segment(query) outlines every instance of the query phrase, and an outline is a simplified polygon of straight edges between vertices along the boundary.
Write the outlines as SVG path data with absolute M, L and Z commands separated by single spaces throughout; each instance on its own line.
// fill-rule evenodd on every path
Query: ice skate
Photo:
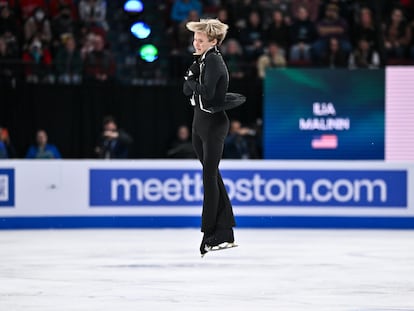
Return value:
M 205 250 L 206 252 L 215 251 L 227 249 L 237 247 L 238 245 L 233 242 L 234 243 L 227 242 L 225 242 L 218 245 L 214 246 L 205 245 Z M 201 255 L 204 256 L 205 254 Z
M 207 253 L 206 246 L 206 242 L 207 240 L 212 238 L 213 237 L 213 233 L 207 233 L 205 232 L 203 236 L 202 243 L 201 241 L 200 249 L 201 257 L 202 257 Z
M 213 251 L 217 251 L 232 248 L 237 247 L 238 245 L 234 243 L 234 239 L 233 230 L 231 229 L 218 229 L 213 236 L 208 237 L 204 239 L 204 237 L 200 248 L 201 256 L 202 258 L 208 252 Z

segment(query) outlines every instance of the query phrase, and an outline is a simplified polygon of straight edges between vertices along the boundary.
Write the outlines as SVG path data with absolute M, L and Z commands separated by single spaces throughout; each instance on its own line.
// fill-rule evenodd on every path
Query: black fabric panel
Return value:
M 193 109 L 183 94 L 181 85 L 156 86 L 90 85 L 74 86 L 52 85 L 34 85 L 20 84 L 15 88 L 0 86 L 0 125 L 8 128 L 12 141 L 19 158 L 23 158 L 30 144 L 34 143 L 34 138 L 36 130 L 41 128 L 47 131 L 50 143 L 57 145 L 64 158 L 95 158 L 93 150 L 102 126 L 102 118 L 107 115 L 112 115 L 116 118 L 118 125 L 132 135 L 134 142 L 130 150 L 130 158 L 164 158 L 170 142 L 174 138 L 178 125 L 185 124 L 191 126 Z M 247 82 L 234 82 L 230 91 L 237 91 L 247 96 L 247 102 L 240 107 L 229 111 L 229 116 L 236 118 L 246 123 L 252 122 L 261 115 L 261 86 L 254 85 L 249 87 Z

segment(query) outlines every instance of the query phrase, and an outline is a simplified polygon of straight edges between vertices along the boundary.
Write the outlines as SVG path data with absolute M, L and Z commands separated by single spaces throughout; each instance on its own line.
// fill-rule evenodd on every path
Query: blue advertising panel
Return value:
M 14 189 L 14 184 L 15 186 L 14 177 L 14 170 L 12 169 L 0 169 L 0 208 L 5 207 L 14 207 L 14 196 L 15 198 Z
M 264 158 L 269 159 L 303 159 L 380 160 L 384 159 L 384 142 L 385 74 L 384 70 L 312 69 L 275 69 L 267 71 L 264 89 Z
M 222 170 L 222 175 L 230 198 L 235 206 L 290 207 L 328 207 L 407 208 L 407 170 L 301 170 L 251 169 L 249 170 Z M 203 191 L 202 186 L 202 176 L 200 170 L 183 169 L 179 170 L 173 169 L 148 170 L 144 169 L 127 170 L 123 169 L 90 169 L 90 207 L 122 207 L 159 206 L 200 206 L 202 202 Z

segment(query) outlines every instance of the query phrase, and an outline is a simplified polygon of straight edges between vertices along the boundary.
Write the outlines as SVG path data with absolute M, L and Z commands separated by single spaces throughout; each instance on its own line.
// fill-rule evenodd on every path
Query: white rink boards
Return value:
M 71 160 L 32 161 L 15 160 L 0 162 L 0 229 L 51 228 L 132 228 L 199 227 L 202 199 L 202 178 L 199 161 L 194 160 L 127 160 L 123 161 Z M 398 163 L 363 161 L 238 161 L 222 160 L 220 167 L 224 181 L 233 204 L 238 227 L 271 228 L 384 228 L 401 229 L 414 228 L 414 192 L 410 191 L 414 182 L 414 165 L 410 163 Z

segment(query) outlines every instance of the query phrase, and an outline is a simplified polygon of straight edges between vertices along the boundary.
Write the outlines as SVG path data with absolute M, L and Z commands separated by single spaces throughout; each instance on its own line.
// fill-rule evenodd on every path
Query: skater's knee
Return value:
M 212 165 L 204 164 L 203 169 L 203 175 L 206 176 L 213 176 L 217 177 L 218 173 L 218 167 L 214 165 L 214 166 Z
M 203 180 L 206 181 L 214 180 L 216 183 L 218 177 L 217 173 L 213 173 L 211 172 L 209 173 L 203 173 Z

